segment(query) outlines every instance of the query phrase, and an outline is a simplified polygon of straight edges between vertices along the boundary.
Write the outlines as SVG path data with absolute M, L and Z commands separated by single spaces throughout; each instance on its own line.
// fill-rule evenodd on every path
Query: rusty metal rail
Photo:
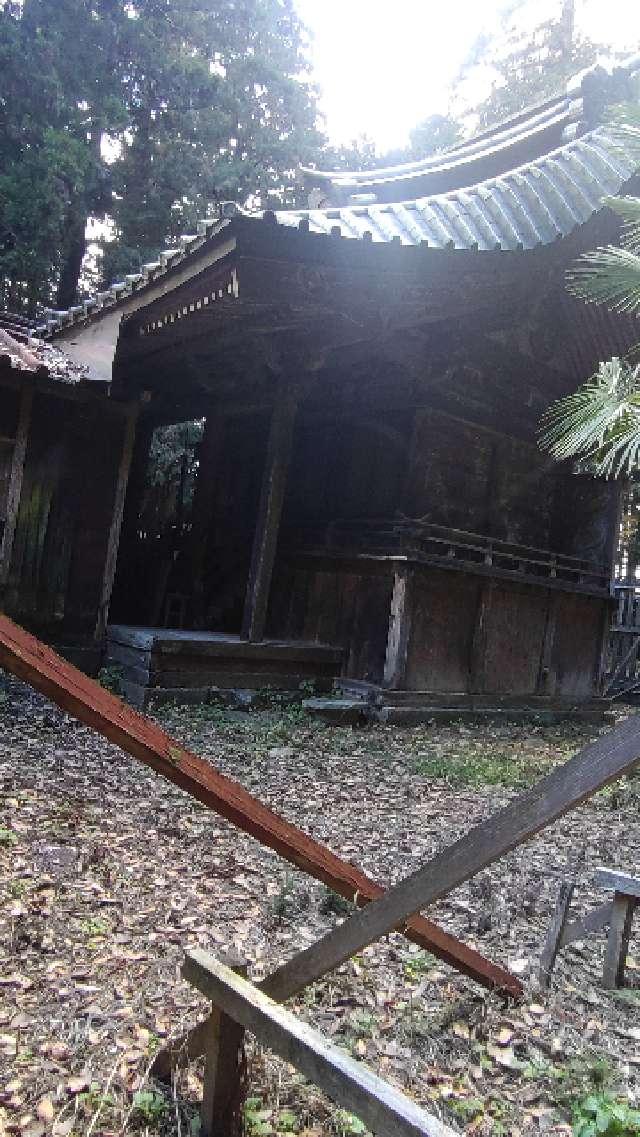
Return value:
M 0 614 L 0 666 L 28 683 L 66 711 L 175 784 L 307 874 L 323 882 L 333 890 L 362 907 L 382 896 L 385 890 L 355 867 L 266 807 L 238 783 L 215 770 L 210 764 L 185 748 L 149 719 L 138 713 L 60 657 L 51 649 L 4 616 Z M 416 915 L 400 929 L 410 939 L 482 985 L 516 998 L 522 995 L 522 985 L 514 975 L 490 961 L 427 919 Z

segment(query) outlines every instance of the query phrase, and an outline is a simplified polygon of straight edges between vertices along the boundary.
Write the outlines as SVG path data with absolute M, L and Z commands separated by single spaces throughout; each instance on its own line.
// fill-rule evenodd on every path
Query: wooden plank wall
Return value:
M 284 527 L 354 518 L 402 516 L 489 535 L 502 539 L 597 561 L 604 558 L 607 538 L 606 510 L 610 487 L 553 462 L 533 444 L 426 410 L 391 411 L 372 407 L 369 412 L 323 421 L 301 417 L 297 431 L 283 520 Z
M 51 394 L 38 394 L 34 400 L 22 489 L 5 598 L 5 609 L 37 629 L 45 629 L 52 635 L 61 630 L 88 635 L 93 633 L 99 600 L 124 423 L 122 416 L 105 414 L 104 405 L 63 399 Z
M 413 415 L 380 416 L 377 420 L 304 424 L 296 450 L 285 519 L 294 549 L 296 524 L 323 526 L 335 519 L 403 516 L 492 535 L 501 539 L 603 560 L 607 536 L 606 509 L 609 490 L 552 463 L 535 448 L 520 441 L 421 410 Z M 564 699 L 582 699 L 593 693 L 606 600 L 434 569 L 419 571 L 415 576 L 412 627 L 407 659 L 406 685 L 409 689 L 519 695 L 546 694 Z M 282 559 L 278 567 L 271 605 L 270 634 L 335 643 L 345 647 L 344 675 L 381 683 L 393 577 L 356 567 L 354 560 L 342 564 Z
M 276 585 L 272 593 L 269 633 L 275 637 L 316 641 L 344 647 L 342 674 L 348 677 L 364 679 L 376 683 L 381 680 L 384 668 L 389 612 L 393 583 L 392 576 L 363 571 L 329 571 L 279 562 Z
M 593 694 L 599 655 L 602 623 L 609 602 L 605 599 L 539 588 L 435 569 L 418 569 L 413 575 L 411 632 L 408 646 L 405 683 L 406 689 L 480 694 L 547 695 L 565 700 L 584 699 Z M 273 608 L 272 633 L 344 646 L 343 676 L 382 683 L 393 580 L 392 572 L 354 572 L 352 564 L 330 570 L 326 562 L 311 560 L 307 567 L 283 565 Z M 551 611 L 554 626 L 550 637 L 547 630 Z

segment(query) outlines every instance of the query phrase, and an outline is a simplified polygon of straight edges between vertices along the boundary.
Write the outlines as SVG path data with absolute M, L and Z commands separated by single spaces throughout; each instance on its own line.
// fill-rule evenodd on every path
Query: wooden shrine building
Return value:
M 82 667 L 97 670 L 112 587 L 127 473 L 126 453 L 133 445 L 137 407 L 109 398 L 109 384 L 90 377 L 84 367 L 75 364 L 52 345 L 35 338 L 27 322 L 15 316 L 0 316 L 0 591 L 3 609 L 44 637 L 54 641 Z
M 96 382 L 111 381 L 110 406 L 120 405 L 138 429 L 131 456 L 125 435 L 110 470 L 96 471 L 90 491 L 112 502 L 111 542 L 93 541 L 82 587 L 102 581 L 93 627 L 101 637 L 117 543 L 119 479 L 130 474 L 110 618 L 109 655 L 123 666 L 129 696 L 141 702 L 149 691 L 203 698 L 210 686 L 293 685 L 303 679 L 331 680 L 408 715 L 430 707 L 561 709 L 588 707 L 598 694 L 617 529 L 617 490 L 555 463 L 536 446 L 537 424 L 546 406 L 584 381 L 604 358 L 624 352 L 638 336 L 631 320 L 588 307 L 568 296 L 564 274 L 579 254 L 617 237 L 617 222 L 601 199 L 625 190 L 640 163 L 601 121 L 605 104 L 629 96 L 638 60 L 613 72 L 592 71 L 572 90 L 446 153 L 417 163 L 364 173 L 308 173 L 310 208 L 249 215 L 231 206 L 141 272 L 70 312 L 50 314 L 42 331 Z M 191 513 L 166 563 L 139 523 L 150 437 L 160 425 L 205 419 Z

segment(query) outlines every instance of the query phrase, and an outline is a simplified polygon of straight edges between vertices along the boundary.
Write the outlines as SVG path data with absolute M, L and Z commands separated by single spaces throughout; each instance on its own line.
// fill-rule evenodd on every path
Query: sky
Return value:
M 372 139 L 380 152 L 406 144 L 410 129 L 432 113 L 446 113 L 450 85 L 480 32 L 495 25 L 505 0 L 295 0 L 300 16 L 312 34 L 311 55 L 314 79 L 321 89 L 326 131 L 334 143 L 348 143 L 364 135 Z M 617 49 L 640 51 L 640 0 L 578 0 L 578 20 L 581 30 L 597 42 L 609 42 Z M 559 0 L 529 0 L 529 8 L 538 21 L 559 10 Z

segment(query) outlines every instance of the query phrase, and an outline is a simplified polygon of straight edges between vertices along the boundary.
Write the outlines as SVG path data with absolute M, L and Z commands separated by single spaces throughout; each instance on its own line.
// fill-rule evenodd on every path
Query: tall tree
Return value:
M 86 223 L 91 217 L 110 220 L 116 238 L 105 257 L 105 276 L 134 267 L 188 228 L 220 198 L 244 201 L 251 192 L 264 203 L 272 193 L 284 201 L 294 193 L 293 170 L 318 148 L 314 94 L 305 79 L 304 36 L 291 0 L 22 0 L 11 0 L 0 8 L 0 66 L 3 76 L 0 119 L 0 278 L 4 302 L 29 309 L 39 300 L 65 307 L 74 302 L 86 246 Z
M 572 77 L 595 62 L 601 48 L 579 33 L 576 21 L 576 0 L 559 0 L 557 15 L 543 21 L 536 20 L 527 28 L 527 16 L 538 9 L 532 9 L 531 0 L 513 0 L 503 11 L 501 29 L 495 37 L 484 34 L 476 41 L 461 72 L 459 82 L 469 79 L 479 68 L 491 70 L 493 78 L 490 94 L 479 104 L 471 108 L 481 127 L 497 124 L 524 109 L 562 92 Z
M 296 167 L 313 156 L 322 140 L 315 128 L 316 106 L 309 86 L 299 79 L 305 68 L 302 31 L 291 0 L 137 0 L 137 19 L 129 21 L 128 51 L 130 66 L 124 80 L 130 113 L 128 133 L 111 171 L 115 193 L 113 216 L 118 237 L 117 257 L 121 267 L 133 268 L 167 242 L 186 232 L 219 200 L 229 199 L 242 202 L 250 197 L 259 204 L 284 204 L 294 200 Z

